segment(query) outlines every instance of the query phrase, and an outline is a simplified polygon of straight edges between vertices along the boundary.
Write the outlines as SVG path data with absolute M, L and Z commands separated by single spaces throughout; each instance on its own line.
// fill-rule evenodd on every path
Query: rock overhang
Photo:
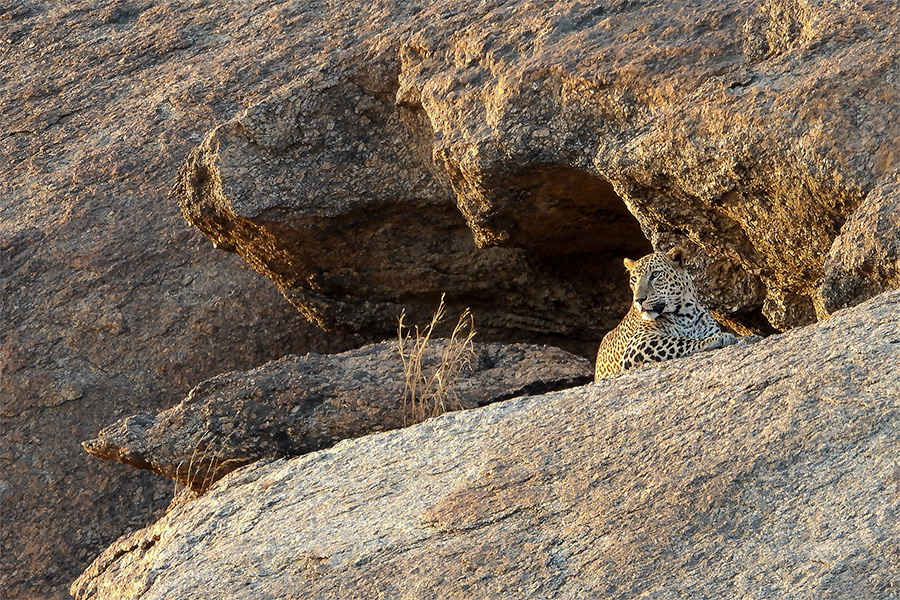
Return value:
M 898 92 L 890 75 L 897 67 L 897 55 L 887 50 L 885 30 L 862 19 L 835 18 L 832 8 L 781 11 L 770 1 L 739 9 L 710 4 L 646 12 L 642 23 L 660 36 L 658 44 L 642 47 L 633 36 L 634 11 L 627 6 L 602 8 L 589 17 L 550 19 L 535 7 L 484 5 L 475 16 L 455 13 L 432 23 L 426 18 L 442 9 L 425 10 L 345 52 L 345 65 L 330 61 L 328 70 L 306 70 L 290 85 L 235 118 L 236 144 L 223 167 L 222 188 L 234 214 L 275 232 L 244 245 L 219 240 L 225 248 L 236 248 L 272 279 L 302 312 L 324 327 L 352 329 L 373 340 L 387 333 L 403 302 L 422 315 L 442 292 L 454 308 L 474 303 L 484 313 L 485 333 L 501 340 L 531 339 L 543 328 L 555 343 L 573 332 L 596 338 L 611 327 L 628 305 L 617 260 L 678 242 L 687 244 L 713 309 L 756 332 L 790 328 L 829 313 L 819 299 L 825 259 L 844 223 L 893 162 L 883 148 L 896 131 L 872 105 L 852 98 L 886 98 Z M 344 260 L 324 259 L 321 246 L 340 248 L 358 231 L 354 247 L 390 248 L 388 236 L 376 241 L 366 229 L 368 219 L 385 219 L 381 231 L 395 230 L 395 257 L 424 252 L 426 258 L 386 276 L 384 268 L 344 251 Z M 874 47 L 885 49 L 871 74 L 848 80 L 848 76 Z M 517 36 L 490 29 L 489 23 L 512 18 L 531 34 Z M 196 202 L 184 202 L 185 215 L 202 230 L 215 228 L 191 216 Z M 431 239 L 453 239 L 443 258 Z M 828 132 L 821 110 L 833 115 L 837 127 Z M 562 305 L 568 323 L 553 317 Z M 339 274 L 357 272 L 353 282 Z

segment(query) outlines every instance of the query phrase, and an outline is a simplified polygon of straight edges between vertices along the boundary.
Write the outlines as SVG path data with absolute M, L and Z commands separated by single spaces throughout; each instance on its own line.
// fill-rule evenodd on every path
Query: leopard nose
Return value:
M 636 297 L 634 300 L 635 303 L 640 304 L 641 304 L 646 300 L 646 296 L 641 296 L 643 297 Z

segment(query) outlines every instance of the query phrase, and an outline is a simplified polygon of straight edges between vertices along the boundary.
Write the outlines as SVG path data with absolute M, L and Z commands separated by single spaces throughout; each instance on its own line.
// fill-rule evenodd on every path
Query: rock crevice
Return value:
M 591 365 L 587 360 L 551 347 L 473 343 L 470 354 L 460 355 L 462 371 L 449 389 L 441 391 L 441 397 L 420 398 L 419 402 L 441 402 L 441 408 L 412 406 L 411 385 L 423 386 L 419 372 L 432 379 L 455 342 L 433 339 L 417 359 L 419 370 L 405 366 L 396 342 L 385 342 L 334 355 L 288 356 L 249 371 L 226 373 L 197 385 L 183 402 L 155 416 L 134 414 L 102 430 L 97 438 L 83 443 L 85 451 L 99 458 L 115 460 L 169 477 L 199 493 L 238 467 L 260 459 L 297 456 L 334 445 L 338 441 L 375 432 L 399 428 L 447 410 L 470 409 L 539 390 L 550 391 L 582 384 L 591 379 Z
M 425 320 L 439 295 L 446 293 L 449 310 L 472 309 L 479 321 L 479 330 L 489 339 L 555 342 L 588 356 L 601 333 L 615 325 L 620 307 L 627 304 L 627 290 L 608 279 L 621 251 L 639 255 L 652 249 L 610 184 L 582 170 L 554 163 L 541 167 L 526 163 L 511 176 L 501 168 L 491 185 L 471 181 L 481 189 L 505 189 L 529 207 L 503 236 L 510 239 L 500 247 L 480 247 L 463 217 L 473 206 L 459 204 L 452 188 L 458 185 L 441 160 L 433 119 L 426 108 L 384 93 L 357 85 L 352 72 L 329 76 L 327 84 L 302 79 L 212 131 L 182 167 L 176 188 L 186 218 L 223 249 L 236 251 L 258 270 L 271 278 L 282 292 L 313 324 L 367 341 L 390 335 L 403 308 L 414 320 Z M 369 52 L 365 59 L 378 62 L 372 72 L 399 78 L 391 66 L 396 56 Z M 481 221 L 508 220 L 519 209 L 508 203 L 508 209 L 474 217 Z M 350 72 L 358 65 L 348 59 Z

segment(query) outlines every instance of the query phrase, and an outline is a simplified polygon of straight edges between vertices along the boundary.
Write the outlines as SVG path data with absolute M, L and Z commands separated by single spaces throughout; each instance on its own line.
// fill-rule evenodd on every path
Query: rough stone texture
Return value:
M 236 251 L 274 282 L 310 321 L 328 330 L 390 335 L 403 308 L 413 320 L 424 321 L 434 309 L 437 298 L 445 293 L 449 311 L 473 310 L 482 336 L 504 340 L 543 340 L 588 354 L 604 331 L 614 327 L 629 299 L 620 277 L 610 278 L 607 272 L 621 273 L 620 253 L 638 257 L 652 250 L 637 224 L 609 186 L 573 169 L 558 173 L 536 168 L 526 175 L 535 195 L 577 195 L 581 204 L 597 204 L 579 214 L 569 209 L 570 224 L 556 223 L 554 247 L 543 247 L 535 237 L 530 248 L 478 248 L 456 204 L 451 186 L 429 157 L 434 134 L 422 110 L 396 106 L 398 48 L 386 38 L 358 39 L 364 32 L 348 29 L 338 47 L 356 49 L 335 54 L 328 70 L 316 59 L 296 75 L 297 81 L 213 131 L 187 161 L 178 185 L 185 217 L 210 237 L 218 247 Z M 314 39 L 308 43 L 312 49 L 324 40 Z M 321 32 L 302 30 L 313 38 Z
M 733 3 L 609 2 L 588 6 L 580 2 L 512 3 L 496 0 L 463 10 L 446 1 L 417 12 L 376 3 L 360 21 L 355 13 L 329 12 L 329 31 L 303 33 L 309 59 L 288 86 L 211 132 L 185 165 L 180 185 L 185 217 L 222 246 L 232 248 L 273 279 L 310 319 L 328 326 L 385 327 L 396 310 L 395 281 L 416 282 L 405 298 L 415 312 L 430 308 L 435 294 L 453 286 L 455 304 L 473 304 L 472 295 L 484 299 L 488 324 L 501 330 L 532 331 L 588 342 L 610 326 L 606 311 L 620 274 L 609 256 L 633 255 L 638 240 L 628 207 L 648 237 L 691 240 L 711 256 L 700 261 L 716 267 L 697 277 L 726 292 L 711 300 L 711 308 L 762 332 L 761 313 L 778 329 L 814 321 L 826 257 L 844 222 L 897 165 L 900 125 L 891 113 L 900 98 L 900 50 L 894 39 L 900 20 L 895 1 L 881 0 L 847 8 L 844 3 L 773 0 Z M 483 270 L 471 266 L 474 249 L 455 219 L 455 202 L 479 246 Z M 891 283 L 877 268 L 854 273 L 867 287 L 883 289 Z M 372 254 L 345 251 L 343 242 L 350 231 Z M 427 271 L 418 263 L 404 264 L 411 248 L 425 248 Z M 840 302 L 818 302 L 820 316 L 831 307 L 860 301 L 866 294 L 849 295 Z M 560 279 L 546 262 L 560 261 L 568 267 Z M 441 231 L 452 241 L 446 248 L 432 245 Z M 401 259 L 386 266 L 382 258 L 395 249 Z M 488 291 L 471 287 L 490 273 Z M 556 300 L 551 317 L 544 311 L 548 294 Z M 359 216 L 380 213 L 379 226 Z M 403 236 L 384 235 L 408 223 Z
M 881 185 L 870 193 L 842 228 L 826 259 L 825 274 L 820 290 L 820 311 L 826 313 L 849 306 L 861 300 L 877 295 L 886 288 L 900 288 L 900 172 L 896 172 Z
M 900 395 L 900 291 L 893 291 L 815 325 L 761 341 L 633 370 L 593 385 L 451 413 L 409 428 L 342 442 L 332 448 L 294 459 L 257 463 L 226 476 L 201 498 L 173 509 L 159 523 L 119 539 L 72 585 L 78 599 L 248 598 L 639 598 L 895 598 L 900 590 Z
M 264 9 L 249 2 L 78 0 L 63 2 L 0 0 L 0 341 L 0 598 L 17 600 L 67 598 L 70 583 L 98 553 L 124 532 L 138 528 L 162 514 L 172 494 L 172 481 L 96 460 L 84 453 L 79 443 L 119 417 L 171 407 L 199 382 L 224 371 L 252 367 L 290 352 L 338 351 L 359 345 L 360 339 L 338 339 L 314 331 L 268 281 L 236 258 L 214 250 L 205 238 L 185 225 L 175 199 L 166 199 L 181 161 L 207 130 L 284 82 L 293 50 L 271 46 L 265 18 L 248 23 L 248 16 Z M 261 65 L 256 57 L 265 53 L 271 63 Z
M 584 2 L 434 2 L 345 2 L 197 0 L 0 0 L 0 342 L 2 442 L 0 446 L 0 598 L 64 598 L 69 578 L 122 531 L 141 526 L 167 502 L 171 484 L 156 477 L 90 460 L 78 444 L 114 419 L 168 407 L 199 382 L 221 372 L 252 367 L 290 352 L 343 350 L 380 339 L 402 305 L 419 321 L 446 291 L 454 309 L 473 307 L 483 338 L 553 343 L 589 356 L 603 333 L 625 313 L 628 295 L 619 258 L 643 253 L 647 239 L 693 240 L 710 255 L 695 257 L 699 289 L 716 291 L 709 307 L 760 332 L 762 308 L 778 328 L 808 321 L 815 297 L 820 315 L 897 281 L 889 262 L 871 267 L 831 239 L 867 219 L 895 200 L 890 176 L 897 168 L 897 6 L 887 0 L 859 3 L 758 0 L 740 3 Z M 196 147 L 179 188 L 196 192 L 185 212 L 225 247 L 233 236 L 236 250 L 271 277 L 315 322 L 373 327 L 325 337 L 304 330 L 267 283 L 184 227 L 173 200 L 165 198 L 177 165 Z M 205 192 L 203 161 L 219 166 L 220 198 Z M 873 255 L 889 257 L 896 230 L 887 229 Z M 222 136 L 218 159 L 203 143 Z M 233 204 L 247 185 L 263 192 Z M 322 219 L 300 212 L 297 197 Z
M 405 395 L 406 379 L 397 342 L 386 342 L 335 355 L 291 355 L 246 372 L 234 372 L 217 376 L 195 387 L 182 403 L 157 415 L 133 415 L 101 431 L 98 438 L 84 443 L 85 450 L 98 457 L 116 460 L 169 477 L 200 492 L 232 470 L 259 459 L 295 456 L 331 446 L 341 440 L 411 424 L 416 414 Z M 554 348 L 525 345 L 475 344 L 468 368 L 458 376 L 447 398 L 446 409 L 469 409 L 521 395 L 562 389 L 591 381 L 591 362 Z M 432 340 L 422 358 L 422 371 L 431 378 L 448 345 L 447 340 Z

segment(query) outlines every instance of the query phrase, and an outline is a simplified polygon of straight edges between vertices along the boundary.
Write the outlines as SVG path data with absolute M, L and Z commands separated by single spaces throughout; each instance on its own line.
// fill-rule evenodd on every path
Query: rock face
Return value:
M 328 337 L 308 325 L 267 280 L 237 258 L 214 250 L 205 238 L 185 225 L 175 200 L 166 199 L 181 161 L 211 127 L 231 117 L 250 97 L 264 96 L 280 84 L 280 64 L 289 64 L 292 50 L 269 47 L 278 37 L 260 35 L 255 27 L 268 28 L 264 18 L 248 26 L 248 3 L 221 1 L 76 0 L 59 3 L 1 0 L 0 9 L 0 74 L 0 327 L 0 599 L 66 599 L 71 582 L 112 540 L 161 516 L 172 495 L 173 483 L 148 473 L 99 462 L 83 452 L 79 443 L 119 417 L 171 407 L 199 382 L 227 370 L 250 368 L 289 353 L 342 351 L 360 344 L 361 339 Z M 245 52 L 258 57 L 264 48 L 272 69 L 249 69 Z
M 700 3 L 605 3 L 589 9 L 575 1 L 546 4 L 485 2 L 462 11 L 445 2 L 415 13 L 380 3 L 369 9 L 378 33 L 360 31 L 356 15 L 328 14 L 332 29 L 305 33 L 312 58 L 295 72 L 295 81 L 211 132 L 189 159 L 179 181 L 186 218 L 223 247 L 234 249 L 274 281 L 309 319 L 329 327 L 389 327 L 396 310 L 396 281 L 408 281 L 404 301 L 425 311 L 437 293 L 453 290 L 455 304 L 474 306 L 498 332 L 536 332 L 595 345 L 599 329 L 609 329 L 627 304 L 608 290 L 622 288 L 617 259 L 646 248 L 626 207 L 658 249 L 668 238 L 696 243 L 715 294 L 710 307 L 756 331 L 765 328 L 759 311 L 778 329 L 802 325 L 891 285 L 893 275 L 848 256 L 839 238 L 852 239 L 855 223 L 876 212 L 889 215 L 900 125 L 890 114 L 900 95 L 900 53 L 893 37 L 900 22 L 893 1 L 875 1 L 848 11 L 838 4 L 767 0 L 736 5 L 711 1 Z M 859 280 L 851 288 L 834 283 L 834 277 Z M 470 244 L 455 205 L 481 251 Z M 896 239 L 896 222 L 882 221 Z
M 842 228 L 826 259 L 825 274 L 820 290 L 820 302 L 823 310 L 829 312 L 852 304 L 860 299 L 875 296 L 885 288 L 900 288 L 900 172 L 895 172 L 890 178 L 867 197 Z
M 410 428 L 341 442 L 333 448 L 290 460 L 264 461 L 230 474 L 199 499 L 174 509 L 156 524 L 118 540 L 74 583 L 72 590 L 77 599 L 249 598 L 302 596 L 306 598 L 436 598 L 459 597 L 550 598 L 711 598 L 767 597 L 889 599 L 896 595 L 900 570 L 900 463 L 896 454 L 900 433 L 900 291 L 893 291 L 817 324 L 747 346 L 737 346 L 634 370 L 589 386 L 447 414 Z
M 752 331 L 799 325 L 897 284 L 896 211 L 898 61 L 896 4 L 883 0 L 856 5 L 770 0 L 740 2 L 480 2 L 377 0 L 363 3 L 286 0 L 73 0 L 62 4 L 0 0 L 0 98 L 4 118 L 0 136 L 0 503 L 0 598 L 65 598 L 68 583 L 110 540 L 151 520 L 168 503 L 172 482 L 90 459 L 78 444 L 115 419 L 167 409 L 199 382 L 223 372 L 254 367 L 289 353 L 341 351 L 385 338 L 402 306 L 420 323 L 446 292 L 452 311 L 471 306 L 484 340 L 551 343 L 590 357 L 603 333 L 625 313 L 629 295 L 619 260 L 679 242 L 695 249 L 690 269 L 711 309 Z M 234 250 L 265 275 L 316 325 L 333 328 L 328 336 L 306 327 L 268 282 L 188 229 L 169 191 L 180 165 L 177 193 L 184 215 L 222 248 Z
M 386 342 L 335 355 L 288 356 L 247 372 L 234 372 L 220 375 L 197 386 L 182 403 L 155 416 L 135 414 L 103 430 L 98 438 L 84 443 L 86 451 L 98 457 L 116 460 L 169 477 L 200 492 L 232 470 L 259 459 L 295 456 L 331 446 L 340 440 L 405 426 L 420 418 L 447 410 L 470 409 L 524 394 L 555 390 L 587 383 L 591 378 L 591 362 L 557 349 L 525 345 L 475 344 L 465 358 L 468 366 L 458 374 L 446 395 L 446 406 L 421 411 L 407 392 L 407 377 L 415 377 L 403 365 L 397 342 Z M 433 379 L 451 341 L 433 339 L 418 362 L 426 379 Z M 423 402 L 441 401 L 431 393 Z
M 180 175 L 178 188 L 185 217 L 222 248 L 237 251 L 261 272 L 267 275 L 312 323 L 332 331 L 390 335 L 403 308 L 414 321 L 428 318 L 439 296 L 446 294 L 449 311 L 470 308 L 477 317 L 481 334 L 495 340 L 547 340 L 588 354 L 603 331 L 613 328 L 629 301 L 621 275 L 620 252 L 638 257 L 652 250 L 637 224 L 607 183 L 571 168 L 529 169 L 526 194 L 574 197 L 584 209 L 564 208 L 568 224 L 558 221 L 550 225 L 555 242 L 548 246 L 535 237 L 528 247 L 479 248 L 459 210 L 449 180 L 430 158 L 433 133 L 427 117 L 420 109 L 396 106 L 399 48 L 379 36 L 357 40 L 361 33 L 349 28 L 340 47 L 363 49 L 336 57 L 327 71 L 315 60 L 295 76 L 297 81 L 213 131 L 189 158 Z M 542 210 L 532 209 L 532 219 L 543 220 Z

